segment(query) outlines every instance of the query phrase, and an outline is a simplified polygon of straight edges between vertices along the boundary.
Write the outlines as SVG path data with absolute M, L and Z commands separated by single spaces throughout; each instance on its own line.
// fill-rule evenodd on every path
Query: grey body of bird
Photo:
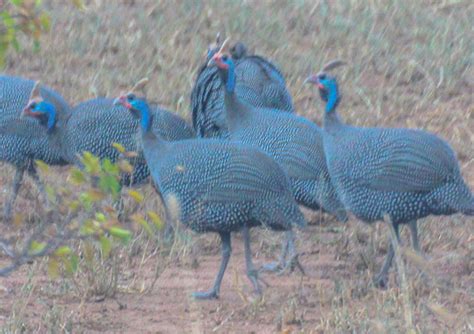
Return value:
M 431 215 L 447 215 L 459 212 L 474 215 L 474 200 L 469 189 L 462 178 L 455 154 L 445 141 L 434 135 L 420 130 L 379 128 L 358 128 L 347 126 L 342 126 L 336 130 L 333 126 L 328 129 L 323 141 L 331 175 L 344 203 L 359 219 L 369 222 L 381 220 L 386 213 L 394 224 L 404 223 Z

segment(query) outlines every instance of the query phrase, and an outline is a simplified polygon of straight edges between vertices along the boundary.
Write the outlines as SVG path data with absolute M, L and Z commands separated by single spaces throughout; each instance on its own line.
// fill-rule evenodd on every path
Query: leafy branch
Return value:
M 0 237 L 0 249 L 9 259 L 10 263 L 0 269 L 0 276 L 7 276 L 25 264 L 31 262 L 37 258 L 48 257 L 48 273 L 54 278 L 62 272 L 68 275 L 72 275 L 77 271 L 80 258 L 81 250 L 76 247 L 78 241 L 86 243 L 88 249 L 97 249 L 101 259 L 105 261 L 111 256 L 114 249 L 129 242 L 133 235 L 132 231 L 122 226 L 120 220 L 128 220 L 134 222 L 137 227 L 152 236 L 157 231 L 162 230 L 163 225 L 157 213 L 149 211 L 146 218 L 139 214 L 134 214 L 129 217 L 123 216 L 119 219 L 120 212 L 112 206 L 120 199 L 121 188 L 120 181 L 124 175 L 132 172 L 133 168 L 125 157 L 133 155 L 118 144 L 114 144 L 115 148 L 119 150 L 125 158 L 115 163 L 107 159 L 101 160 L 86 151 L 81 158 L 83 169 L 73 167 L 70 171 L 65 185 L 56 187 L 46 186 L 46 193 L 50 206 L 42 216 L 40 223 L 36 223 L 29 231 L 10 240 Z M 137 204 L 143 200 L 143 195 L 135 190 L 129 190 L 127 196 Z M 48 165 L 38 160 L 36 163 L 43 176 L 48 176 L 50 172 Z M 89 265 L 94 257 L 94 250 L 85 253 L 93 254 L 85 257 Z
M 6 2 L 0 2 L 0 67 L 5 66 L 5 59 L 8 52 L 12 48 L 18 52 L 21 48 L 18 38 L 21 34 L 33 41 L 34 50 L 39 50 L 40 44 L 40 39 L 43 34 L 49 32 L 51 28 L 51 15 L 42 7 L 42 0 L 6 0 Z M 85 7 L 82 0 L 71 0 L 74 6 L 82 11 Z

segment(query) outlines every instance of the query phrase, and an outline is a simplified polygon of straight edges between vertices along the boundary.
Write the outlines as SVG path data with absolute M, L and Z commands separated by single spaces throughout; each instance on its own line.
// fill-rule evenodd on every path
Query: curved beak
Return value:
M 37 115 L 37 113 L 31 111 L 31 102 L 29 102 L 26 107 L 24 107 L 20 115 L 20 118 L 31 117 L 36 117 Z
M 319 81 L 318 74 L 314 75 L 311 75 L 304 80 L 303 84 L 310 83 L 315 85 L 320 89 L 325 89 L 324 85 Z
M 113 105 L 123 105 L 125 108 L 130 109 L 132 108 L 131 104 L 127 101 L 127 99 L 126 95 L 122 95 L 118 97 L 113 101 Z

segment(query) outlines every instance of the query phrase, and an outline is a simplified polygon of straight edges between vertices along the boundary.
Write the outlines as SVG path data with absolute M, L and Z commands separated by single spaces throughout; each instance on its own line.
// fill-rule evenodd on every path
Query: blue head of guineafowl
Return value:
M 140 125 L 143 130 L 148 131 L 151 127 L 152 118 L 151 118 L 149 106 L 145 99 L 139 98 L 133 93 L 129 93 L 121 96 L 114 101 L 114 104 L 121 104 L 126 108 L 130 110 L 132 116 L 135 118 L 140 120 Z
M 30 101 L 23 111 L 23 115 L 33 117 L 38 119 L 41 125 L 46 126 L 49 132 L 53 131 L 54 128 L 57 121 L 57 117 L 56 110 L 54 105 L 46 101 L 41 100 L 39 101 L 34 100 Z

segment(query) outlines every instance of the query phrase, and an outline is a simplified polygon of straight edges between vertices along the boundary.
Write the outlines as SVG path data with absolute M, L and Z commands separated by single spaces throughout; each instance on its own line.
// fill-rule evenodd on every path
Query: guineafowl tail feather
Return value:
M 282 198 L 271 203 L 273 205 L 260 205 L 255 208 L 259 218 L 262 224 L 276 230 L 288 230 L 293 227 L 304 228 L 307 224 L 302 213 L 292 197 L 290 198 Z
M 444 197 L 443 195 L 444 202 L 448 204 L 450 208 L 454 209 L 457 212 L 467 215 L 474 215 L 474 194 L 472 194 L 468 186 L 461 179 L 461 182 L 447 184 L 443 190 L 445 190 Z

